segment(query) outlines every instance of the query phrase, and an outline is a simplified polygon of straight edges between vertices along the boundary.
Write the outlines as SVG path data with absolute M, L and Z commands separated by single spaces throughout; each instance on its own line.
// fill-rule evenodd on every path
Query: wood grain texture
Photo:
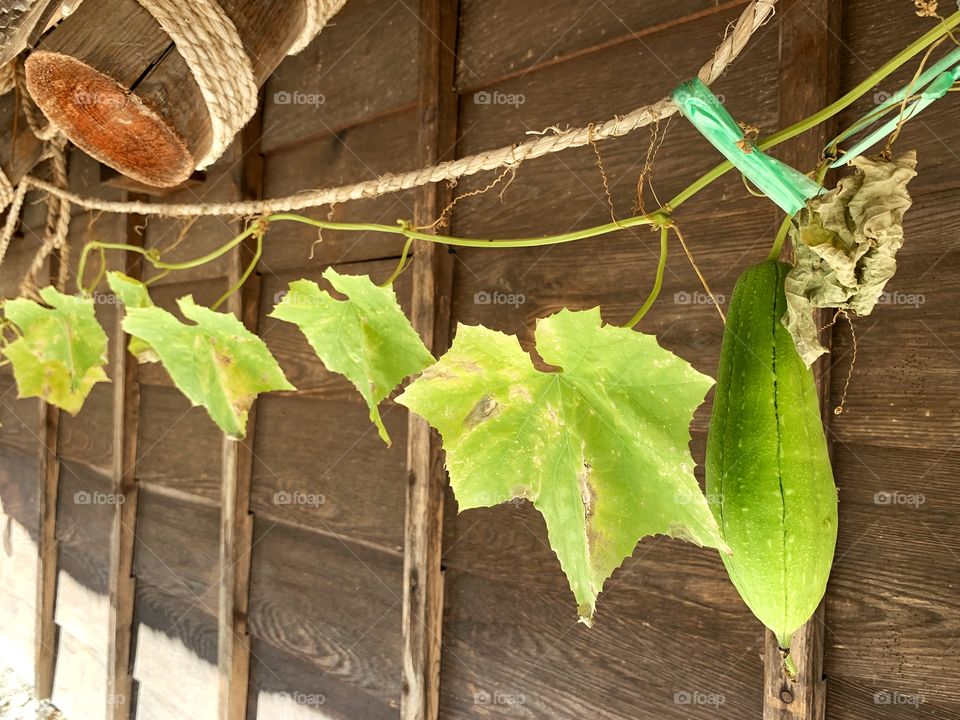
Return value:
M 351 0 L 336 16 L 334 20 L 309 47 L 280 66 L 265 86 L 264 129 L 263 151 L 269 155 L 281 148 L 297 146 L 316 137 L 339 133 L 370 120 L 415 107 L 417 95 L 417 39 L 419 31 L 417 0 L 400 0 L 390 3 L 373 0 Z
M 124 720 L 131 716 L 133 698 L 132 661 L 134 606 L 137 582 L 133 574 L 133 556 L 135 547 L 139 492 L 136 469 L 140 414 L 140 389 L 138 381 L 139 362 L 126 350 L 130 338 L 122 331 L 123 313 L 118 307 L 115 316 L 112 381 L 114 385 L 112 426 L 113 447 L 111 473 L 113 495 L 124 500 L 114 506 L 111 520 L 108 593 L 109 599 L 106 700 L 109 720 Z M 144 224 L 144 217 L 126 216 L 126 243 L 142 247 L 144 238 L 136 229 Z M 138 280 L 142 276 L 143 260 L 132 252 L 127 258 L 125 273 Z
M 826 0 L 790 0 L 782 7 L 779 26 L 780 40 L 780 78 L 779 126 L 787 127 L 831 102 L 838 95 L 839 83 L 834 68 L 838 65 L 841 10 L 841 2 Z M 791 654 L 798 670 L 795 678 L 786 671 L 775 634 L 768 629 L 765 634 L 764 685 L 764 720 L 821 720 L 825 719 L 827 684 L 823 671 L 825 604 L 821 602 L 811 619 L 792 636 Z M 816 166 L 822 157 L 822 149 L 832 136 L 832 122 L 782 145 L 777 155 L 790 165 L 805 171 Z M 830 360 L 822 357 L 813 367 L 825 428 L 832 417 L 830 405 Z M 828 312 L 820 311 L 816 319 L 819 328 L 829 324 Z M 788 240 L 780 256 L 789 261 L 792 252 Z M 824 333 L 823 343 L 828 349 L 831 345 L 832 328 Z
M 218 611 L 219 563 L 219 508 L 215 505 L 202 505 L 188 495 L 177 497 L 158 491 L 141 479 L 136 545 L 134 557 L 134 573 L 138 580 L 138 589 L 141 582 L 162 589 L 167 595 L 177 597 L 187 606 L 194 607 L 216 619 Z
M 321 712 L 356 718 L 397 716 L 402 683 L 401 642 L 402 562 L 399 557 L 346 540 L 309 532 L 274 521 L 265 521 L 258 516 L 255 522 L 249 622 L 257 661 L 266 661 L 266 671 L 274 671 L 277 684 L 287 683 L 301 693 L 330 695 Z M 312 669 L 308 678 L 300 671 L 287 674 L 285 665 L 274 666 L 256 648 L 266 644 Z M 264 683 L 261 666 L 259 682 Z M 261 720 L 275 715 L 260 715 Z
M 960 634 L 960 611 L 954 588 L 956 573 L 960 565 L 960 539 L 955 520 L 958 509 L 954 482 L 960 469 L 960 450 L 935 447 L 920 449 L 887 448 L 868 444 L 835 442 L 834 458 L 841 500 L 841 524 L 836 561 L 827 596 L 826 649 L 825 667 L 832 686 L 828 698 L 828 718 L 855 717 L 848 699 L 834 699 L 834 681 L 839 678 L 859 686 L 872 705 L 872 694 L 895 693 L 924 699 L 919 709 L 903 701 L 898 709 L 877 707 L 877 711 L 919 712 L 946 717 L 960 717 L 960 666 L 956 654 L 956 641 Z
M 155 585 L 140 577 L 137 584 L 135 627 L 136 650 L 134 667 L 136 716 L 139 720 L 188 720 L 215 718 L 217 709 L 217 624 L 216 615 L 177 594 L 168 593 L 169 585 Z M 213 557 L 216 557 L 216 523 L 214 519 Z
M 268 197 L 277 197 L 296 193 L 307 187 L 335 186 L 374 178 L 383 173 L 405 170 L 415 166 L 419 124 L 417 111 L 411 108 L 333 133 L 329 133 L 268 153 L 266 160 L 264 194 Z M 334 264 L 399 256 L 402 248 L 402 238 L 382 234 L 351 232 L 327 232 L 320 234 L 315 228 L 292 222 L 275 223 L 269 231 L 261 267 L 262 274 Z M 353 221 L 376 222 L 393 226 L 399 219 L 413 219 L 413 190 L 392 195 L 303 211 L 308 217 L 346 222 Z M 267 138 L 272 130 L 268 125 Z
M 644 40 L 647 36 L 664 31 L 682 23 L 695 21 L 710 13 L 718 12 L 733 18 L 740 12 L 745 0 L 682 0 L 672 3 L 638 3 L 627 0 L 612 0 L 601 5 L 591 5 L 569 0 L 552 3 L 549 15 L 531 11 L 531 6 L 507 0 L 465 0 L 461 4 L 461 33 L 456 80 L 458 92 L 469 93 L 481 87 L 494 89 L 506 79 L 535 72 L 544 67 L 586 56 L 606 47 L 624 44 L 641 53 L 647 50 Z
M 52 31 L 28 61 L 28 85 L 39 106 L 85 151 L 134 179 L 152 185 L 167 187 L 181 184 L 188 179 L 211 146 L 211 123 L 207 106 L 186 63 L 159 24 L 133 0 L 92 0 Z M 300 3 L 277 4 L 266 0 L 226 0 L 220 5 L 233 24 L 251 61 L 255 81 L 260 86 L 285 56 L 305 21 L 305 7 Z M 107 22 L 115 29 L 110 43 L 98 42 L 90 30 Z
M 220 720 L 245 720 L 247 707 L 250 657 L 249 635 L 247 626 L 253 521 L 250 505 L 256 431 L 257 399 L 249 408 L 246 437 L 239 441 L 224 434 L 222 440 L 222 471 L 219 552 L 218 664 L 219 684 L 218 713 Z M 242 199 L 258 199 L 262 196 L 264 164 L 260 149 L 263 116 L 259 114 L 243 131 L 241 142 L 240 186 Z M 227 311 L 239 318 L 250 332 L 257 334 L 262 279 L 254 271 L 227 302 Z M 243 280 L 246 270 L 254 261 L 258 239 L 249 238 L 229 254 L 228 286 L 233 289 Z
M 403 650 L 402 720 L 438 720 L 439 714 L 443 606 L 442 533 L 446 474 L 442 467 L 440 439 L 425 420 L 410 413 L 407 450 L 408 480 L 404 539 Z M 454 156 L 458 132 L 458 104 L 454 90 L 459 0 L 421 0 L 418 60 L 418 109 L 421 121 L 418 166 L 428 166 Z M 436 357 L 448 348 L 453 267 L 453 257 L 442 245 L 420 242 L 414 245 L 411 323 Z M 415 218 L 417 226 L 428 226 L 436 220 L 453 197 L 449 186 L 435 185 L 422 188 L 416 195 Z

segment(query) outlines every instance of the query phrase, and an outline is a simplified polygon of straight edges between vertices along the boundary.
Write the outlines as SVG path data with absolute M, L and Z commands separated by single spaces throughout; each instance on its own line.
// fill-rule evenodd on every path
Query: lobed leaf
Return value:
M 78 413 L 94 385 L 99 382 L 110 382 L 103 368 L 107 361 L 108 338 L 96 319 L 93 300 L 61 294 L 53 286 L 40 289 L 40 296 L 49 308 L 27 298 L 10 299 L 4 306 L 4 315 L 19 331 L 21 336 L 2 350 L 11 362 L 20 397 L 38 397 L 74 415 Z
M 699 544 L 726 549 L 717 524 L 693 474 L 688 425 L 713 381 L 658 345 L 654 337 L 623 328 L 602 325 L 599 309 L 580 312 L 565 310 L 537 322 L 536 349 L 544 361 L 561 369 L 555 372 L 540 372 L 515 338 L 483 327 L 460 326 L 451 350 L 410 385 L 397 401 L 423 417 L 441 433 L 451 482 L 461 511 L 526 498 L 543 514 L 551 543 L 576 599 L 581 620 L 590 625 L 604 583 L 644 536 L 660 534 L 676 536 Z
M 127 306 L 122 328 L 132 337 L 131 348 L 141 362 L 160 361 L 179 390 L 195 405 L 203 405 L 213 421 L 229 436 L 244 437 L 249 409 L 259 393 L 295 389 L 286 379 L 277 362 L 261 339 L 251 332 L 232 314 L 220 313 L 196 304 L 190 295 L 177 300 L 180 313 L 195 324 L 183 323 L 171 313 L 153 305 L 144 286 L 118 273 L 111 273 L 108 279 L 114 292 L 124 300 L 136 304 Z
M 353 383 L 368 405 L 371 419 L 377 427 L 381 438 L 389 445 L 390 439 L 379 413 L 378 406 L 405 378 L 436 362 L 401 309 L 392 288 L 378 287 L 366 276 L 341 275 L 329 267 L 322 276 L 347 300 L 337 300 L 311 280 L 299 280 L 291 283 L 288 293 L 269 316 L 297 325 L 327 369 L 343 375 Z

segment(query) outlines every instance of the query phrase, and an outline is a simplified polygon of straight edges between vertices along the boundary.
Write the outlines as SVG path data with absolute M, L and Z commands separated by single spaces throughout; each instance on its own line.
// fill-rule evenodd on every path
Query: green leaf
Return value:
M 114 292 L 123 298 L 136 302 L 138 306 L 127 306 L 122 329 L 150 350 L 138 356 L 141 362 L 159 360 L 179 390 L 195 405 L 203 405 L 213 421 L 231 437 L 244 437 L 249 408 L 259 393 L 281 390 L 294 390 L 262 340 L 251 332 L 232 314 L 220 313 L 196 304 L 190 295 L 177 300 L 181 314 L 195 324 L 183 323 L 172 314 L 152 304 L 145 290 L 134 287 L 136 281 L 112 273 L 109 279 Z
M 442 435 L 450 477 L 460 510 L 494 505 L 518 498 L 529 499 L 544 517 L 550 541 L 575 596 L 581 620 L 590 624 L 604 582 L 645 536 L 663 534 L 726 550 L 718 527 L 693 474 L 694 463 L 689 452 L 689 424 L 713 381 L 658 345 L 654 337 L 623 328 L 602 325 L 599 309 L 577 312 L 565 310 L 537 323 L 535 347 L 544 361 L 561 369 L 555 372 L 538 371 L 516 338 L 481 327 L 460 326 L 451 350 L 406 389 L 397 401 L 428 420 Z
M 49 307 L 24 298 L 8 301 L 4 306 L 5 317 L 18 328 L 21 336 L 3 349 L 3 353 L 10 359 L 21 398 L 38 397 L 75 415 L 79 412 L 95 383 L 109 381 L 103 367 L 107 361 L 108 338 L 97 321 L 92 300 L 62 294 L 52 287 L 40 289 L 40 296 Z
M 381 438 L 389 445 L 390 440 L 379 413 L 378 406 L 403 379 L 436 362 L 402 311 L 392 288 L 377 287 L 367 276 L 341 275 L 330 267 L 322 275 L 337 291 L 348 298 L 344 301 L 337 300 L 311 280 L 299 280 L 291 283 L 287 294 L 270 316 L 297 325 L 327 369 L 343 375 L 355 385 L 367 403 L 371 419 L 377 427 Z
M 146 286 L 137 280 L 119 272 L 109 272 L 108 277 L 108 283 L 111 289 L 127 309 L 153 307 L 153 303 Z M 159 362 L 159 358 L 148 343 L 138 338 L 131 338 L 128 347 L 129 352 L 135 356 L 139 362 Z

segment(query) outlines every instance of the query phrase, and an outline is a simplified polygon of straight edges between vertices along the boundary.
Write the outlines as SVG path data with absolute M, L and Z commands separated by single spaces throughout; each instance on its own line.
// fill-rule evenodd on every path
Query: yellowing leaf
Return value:
M 92 300 L 62 294 L 52 287 L 40 289 L 40 296 L 49 308 L 24 298 L 8 301 L 4 306 L 4 315 L 19 329 L 20 337 L 3 349 L 3 353 L 10 359 L 21 398 L 38 397 L 75 415 L 79 412 L 95 383 L 109 381 L 103 367 L 107 361 L 108 338 L 97 321 Z
M 887 282 L 896 273 L 896 255 L 903 243 L 903 216 L 912 203 L 906 186 L 916 174 L 916 153 L 911 151 L 892 161 L 862 157 L 855 158 L 852 162 L 857 171 L 854 175 L 842 178 L 834 191 L 809 201 L 799 226 L 792 234 L 796 263 L 786 277 L 785 288 L 788 306 L 784 321 L 804 362 L 809 366 L 827 349 L 819 343 L 813 308 L 841 308 L 851 310 L 861 316 L 869 315 L 878 301 Z
M 354 384 L 365 400 L 382 439 L 389 445 L 390 441 L 377 407 L 404 378 L 419 372 L 435 361 L 400 308 L 392 288 L 377 287 L 367 276 L 341 275 L 329 267 L 322 276 L 337 290 L 348 298 L 344 301 L 337 300 L 310 280 L 299 280 L 291 283 L 287 294 L 270 316 L 297 325 L 328 370 L 342 374 Z
M 122 329 L 142 344 L 141 362 L 158 360 L 164 367 L 179 390 L 195 405 L 203 405 L 213 421 L 231 437 L 244 437 L 249 410 L 258 393 L 295 389 L 285 378 L 278 364 L 261 339 L 252 333 L 232 314 L 220 313 L 196 304 L 190 295 L 178 300 L 179 311 L 194 325 L 183 323 L 172 314 L 152 304 L 143 290 L 131 286 L 135 281 L 112 272 L 109 277 L 111 288 L 122 298 L 137 302 L 137 307 L 127 307 Z
M 678 537 L 703 545 L 726 549 L 717 524 L 693 474 L 694 463 L 689 452 L 689 424 L 713 381 L 658 345 L 654 337 L 601 323 L 599 309 L 581 312 L 563 311 L 537 323 L 536 348 L 543 360 L 561 369 L 555 372 L 538 371 L 516 338 L 481 327 L 459 326 L 452 349 L 407 388 L 397 401 L 423 417 L 442 434 L 450 478 L 461 511 L 524 498 L 532 502 L 545 519 L 550 542 L 571 585 L 581 619 L 589 625 L 604 582 L 645 536 L 660 534 Z

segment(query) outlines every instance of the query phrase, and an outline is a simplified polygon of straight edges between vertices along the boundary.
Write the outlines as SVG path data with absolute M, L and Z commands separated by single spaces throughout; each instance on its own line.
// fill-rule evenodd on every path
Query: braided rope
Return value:
M 260 201 L 205 204 L 173 204 L 103 200 L 66 191 L 51 184 L 29 176 L 21 182 L 67 200 L 73 205 L 96 211 L 171 217 L 224 216 L 253 216 L 282 212 L 290 212 L 357 199 L 375 197 L 433 183 L 453 180 L 488 170 L 514 166 L 524 161 L 599 141 L 622 136 L 675 114 L 678 109 L 669 97 L 600 124 L 544 135 L 528 141 L 401 174 L 387 174 L 377 179 L 344 186 L 309 191 L 286 197 Z M 733 28 L 727 34 L 712 58 L 703 65 L 698 76 L 707 84 L 716 80 L 737 57 L 755 32 L 773 16 L 777 0 L 753 0 L 743 12 Z
M 58 289 L 64 291 L 69 275 L 69 246 L 67 242 L 71 217 L 70 204 L 65 200 L 58 198 L 52 198 L 48 201 L 46 226 L 43 243 L 37 252 L 20 289 L 21 295 L 27 296 L 36 293 L 37 279 L 48 258 L 55 249 L 59 252 L 60 262 L 57 284 Z M 54 184 L 62 188 L 67 186 L 68 181 L 66 155 L 67 138 L 61 135 L 48 144 L 46 156 L 50 158 Z
M 302 32 L 289 51 L 288 55 L 296 55 L 305 49 L 315 38 L 327 24 L 332 17 L 342 8 L 347 0 L 305 0 L 306 12 L 306 21 Z
M 210 114 L 213 138 L 210 149 L 197 165 L 204 169 L 220 158 L 241 128 L 255 115 L 258 105 L 258 88 L 252 64 L 234 24 L 215 0 L 137 0 L 153 16 L 173 41 L 197 82 Z

